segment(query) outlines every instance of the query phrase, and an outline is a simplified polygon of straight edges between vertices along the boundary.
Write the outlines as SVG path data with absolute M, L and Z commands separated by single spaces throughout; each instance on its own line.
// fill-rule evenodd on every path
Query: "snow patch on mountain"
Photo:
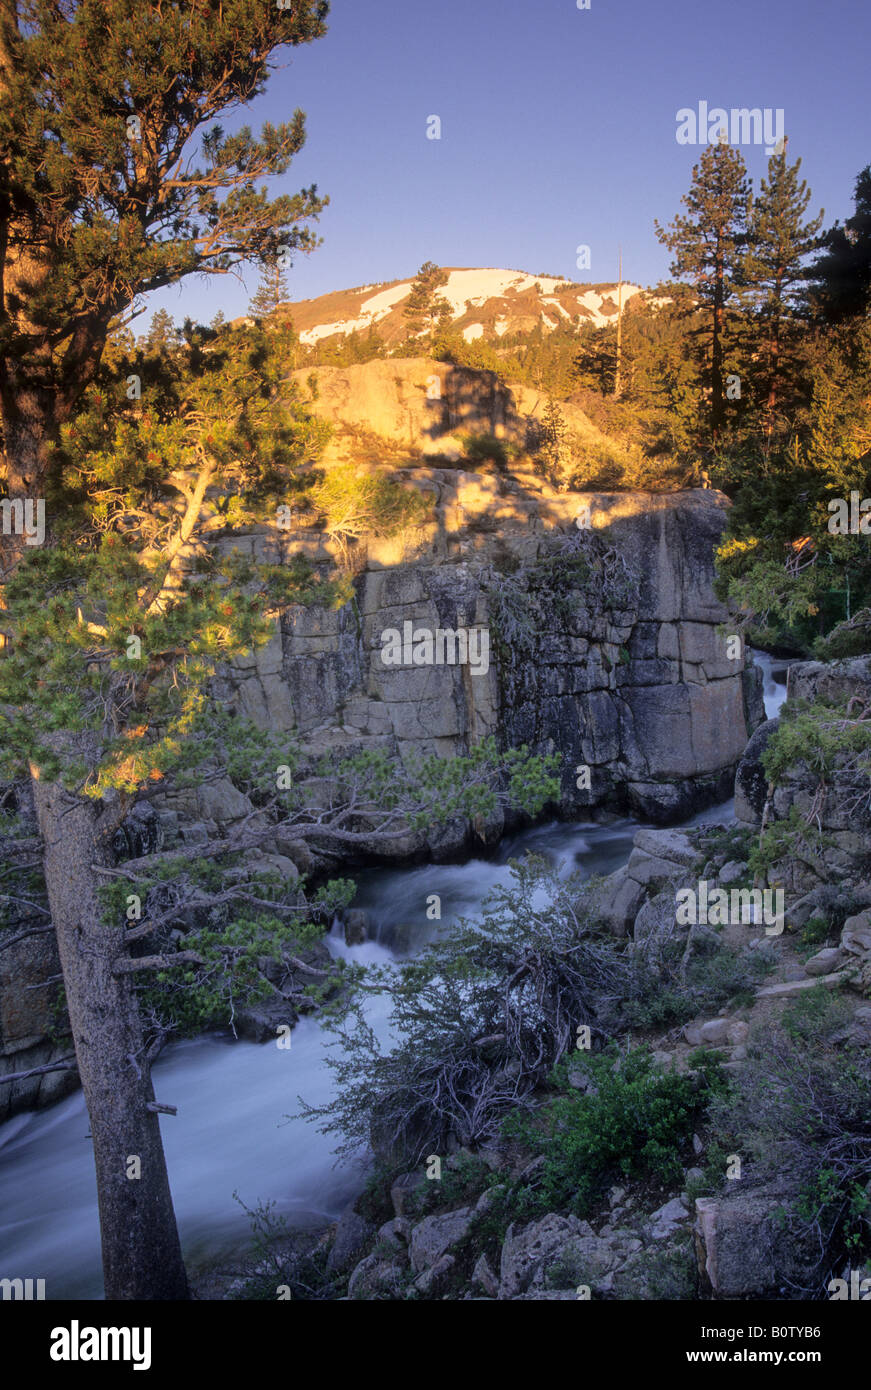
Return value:
M 602 312 L 602 306 L 604 302 L 610 300 L 616 307 L 618 300 L 618 289 L 615 285 L 613 290 L 609 290 L 604 293 L 594 290 L 590 290 L 576 296 L 577 301 L 580 306 L 588 311 L 587 319 L 597 327 L 613 322 L 614 318 L 613 312 L 606 314 Z M 642 292 L 642 287 L 631 284 L 625 282 L 622 286 L 622 305 L 624 309 L 628 301 L 633 295 Z

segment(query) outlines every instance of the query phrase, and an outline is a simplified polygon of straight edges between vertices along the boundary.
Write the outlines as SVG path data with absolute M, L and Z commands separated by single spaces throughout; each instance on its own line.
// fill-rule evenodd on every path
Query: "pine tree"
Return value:
M 871 163 L 857 175 L 855 186 L 855 212 L 843 226 L 837 223 L 823 235 L 821 242 L 823 253 L 813 266 L 809 277 L 812 281 L 811 302 L 825 322 L 836 324 L 867 316 L 871 310 Z
M 257 291 L 250 301 L 249 312 L 253 317 L 266 317 L 290 298 L 290 293 L 280 260 L 266 269 L 262 277 Z
M 153 314 L 148 332 L 144 339 L 144 347 L 151 354 L 169 353 L 175 344 L 176 340 L 176 331 L 174 322 L 171 315 L 165 309 L 160 309 Z
M 584 327 L 579 334 L 579 344 L 572 361 L 571 376 L 581 385 L 595 387 L 603 396 L 613 394 L 617 376 L 617 347 L 615 326 L 608 324 L 600 327 Z
M 541 439 L 537 453 L 539 466 L 553 486 L 558 487 L 563 483 L 561 476 L 567 428 L 563 414 L 554 400 L 548 399 L 542 417 Z
M 670 273 L 691 283 L 697 300 L 706 312 L 707 328 L 705 335 L 709 364 L 705 376 L 710 388 L 710 424 L 713 443 L 717 443 L 725 417 L 725 367 L 731 316 L 745 241 L 747 212 L 750 192 L 742 153 L 723 142 L 709 146 L 692 172 L 691 188 L 682 200 L 690 215 L 680 215 L 665 229 L 655 222 L 657 238 L 675 254 Z
M 64 467 L 85 394 L 101 379 L 104 388 L 85 410 L 84 437 L 102 438 L 100 420 L 111 386 L 99 374 L 113 325 L 126 327 L 135 298 L 195 272 L 223 276 L 245 262 L 268 264 L 284 249 L 312 250 L 317 241 L 308 224 L 325 205 L 314 187 L 269 201 L 262 180 L 285 172 L 306 138 L 303 113 L 254 137 L 247 126 L 228 136 L 214 120 L 263 92 L 274 50 L 313 41 L 325 32 L 326 0 L 300 0 L 289 11 L 254 0 L 224 0 L 219 17 L 210 3 L 125 5 L 119 0 L 83 0 L 64 6 L 52 0 L 0 0 L 0 422 L 6 490 L 11 498 L 45 501 L 50 545 L 33 557 L 21 535 L 2 536 L 4 639 L 13 646 L 1 664 L 22 715 L 4 719 L 4 749 L 24 748 L 18 728 L 42 737 L 28 764 L 42 837 L 45 883 L 64 973 L 65 992 L 94 1142 L 107 1298 L 184 1298 L 187 1291 L 150 1078 L 139 1061 L 141 1032 L 133 994 L 114 970 L 120 939 L 99 917 L 94 868 L 107 868 L 120 801 L 102 805 L 88 779 L 100 764 L 109 732 L 80 715 L 78 699 L 89 683 L 89 666 L 69 668 L 70 689 L 58 679 L 51 707 L 40 712 L 30 700 L 40 688 L 37 667 L 64 660 L 65 595 L 89 589 L 81 565 L 91 566 L 91 622 L 117 636 L 113 613 L 144 589 L 153 622 L 163 610 L 196 522 L 217 455 L 207 436 L 189 457 L 193 481 L 181 485 L 182 509 L 171 508 L 152 569 L 131 565 L 112 530 L 113 514 L 131 490 L 139 504 L 126 526 L 141 527 L 165 464 L 159 444 L 143 457 L 137 438 L 150 415 L 139 400 L 124 433 L 118 458 L 135 469 L 120 497 L 100 473 L 116 465 L 96 447 L 86 458 L 97 500 L 90 541 L 81 553 L 58 545 L 72 525 Z M 174 660 L 171 626 L 139 674 L 142 698 Z M 142 1157 L 142 1181 L 129 1183 L 121 1160 L 132 1152 Z M 165 441 L 178 449 L 184 422 L 167 423 Z M 45 598 L 41 615 L 27 607 L 27 583 Z M 18 659 L 31 663 L 31 679 L 15 684 Z M 104 534 L 115 545 L 94 555 L 97 538 Z
M 431 332 L 437 324 L 446 322 L 450 317 L 452 312 L 450 304 L 445 298 L 437 294 L 438 289 L 448 283 L 449 274 L 431 261 L 427 261 L 420 268 L 415 278 L 403 312 L 409 323 L 409 330 L 414 333 Z
M 85 0 L 62 6 L 51 0 L 3 0 L 0 4 L 0 213 L 4 234 L 0 256 L 0 405 L 6 485 L 11 497 L 48 498 L 58 431 L 97 372 L 110 325 L 137 297 L 195 272 L 223 276 L 244 262 L 271 263 L 282 249 L 309 251 L 317 242 L 308 224 L 325 205 L 314 187 L 268 200 L 263 177 L 285 173 L 305 140 L 305 119 L 299 110 L 285 124 L 264 126 L 259 140 L 247 126 L 228 136 L 214 120 L 263 92 L 274 50 L 310 42 L 325 33 L 326 0 L 301 0 L 288 10 L 256 0 L 224 0 L 219 13 L 205 0 L 174 7 L 151 0 L 132 8 L 120 0 Z M 20 536 L 6 539 L 5 568 L 12 566 L 24 547 Z
M 748 221 L 747 250 L 742 263 L 742 277 L 745 287 L 742 297 L 755 315 L 754 337 L 762 367 L 766 453 L 770 451 L 778 405 L 797 372 L 797 330 L 799 319 L 800 294 L 805 282 L 804 262 L 816 246 L 824 212 L 807 223 L 803 219 L 811 197 L 805 181 L 799 181 L 800 159 L 790 166 L 785 148 L 769 160 L 768 178 L 762 180 L 758 197 L 752 201 Z

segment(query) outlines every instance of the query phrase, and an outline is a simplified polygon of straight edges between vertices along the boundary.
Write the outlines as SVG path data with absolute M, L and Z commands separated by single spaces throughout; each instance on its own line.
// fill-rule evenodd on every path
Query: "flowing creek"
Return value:
M 248 1244 L 250 1222 L 233 1192 L 250 1208 L 264 1198 L 293 1226 L 319 1225 L 336 1217 L 361 1188 L 364 1162 L 333 1164 L 334 1138 L 321 1135 L 312 1123 L 284 1118 L 297 1109 L 297 1096 L 319 1105 L 331 1094 L 332 1075 L 325 1063 L 325 1034 L 315 1018 L 303 1018 L 293 1032 L 290 1050 L 213 1034 L 169 1045 L 154 1067 L 155 1095 L 178 1108 L 178 1116 L 160 1118 L 172 1190 L 185 1257 L 194 1271 L 205 1260 Z M 81 1091 L 48 1109 L 20 1114 L 0 1127 L 0 1277 L 45 1278 L 47 1299 L 103 1297 L 95 1181 L 88 1122 Z M 504 839 L 495 857 L 458 864 L 369 869 L 358 875 L 359 890 L 355 905 L 367 910 L 375 939 L 351 948 L 336 931 L 327 940 L 332 954 L 363 963 L 386 963 L 420 950 L 437 926 L 426 919 L 426 896 L 437 892 L 441 898 L 441 931 L 459 916 L 474 917 L 491 888 L 510 879 L 508 860 L 530 849 L 545 856 L 564 873 L 607 874 L 627 862 L 640 822 L 624 818 L 607 825 L 551 822 Z M 785 665 L 763 653 L 753 653 L 763 670 L 766 713 L 775 716 L 785 697 Z M 388 1003 L 383 996 L 372 1001 L 369 1018 L 383 1042 L 388 1037 Z M 731 801 L 692 816 L 684 825 L 731 819 Z

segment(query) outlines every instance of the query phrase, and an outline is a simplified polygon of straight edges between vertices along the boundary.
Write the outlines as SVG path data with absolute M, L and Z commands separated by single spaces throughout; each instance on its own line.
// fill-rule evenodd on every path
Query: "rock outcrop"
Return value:
M 721 626 L 728 616 L 712 591 L 713 551 L 725 522 L 727 501 L 710 489 L 668 494 L 541 494 L 515 480 L 440 469 L 417 469 L 413 480 L 434 494 L 435 518 L 402 538 L 370 543 L 350 601 L 338 610 L 308 609 L 284 620 L 271 643 L 224 674 L 217 695 L 266 729 L 297 730 L 312 753 L 377 748 L 402 758 L 411 753 L 463 754 L 490 734 L 505 748 L 526 743 L 534 752 L 559 754 L 562 766 L 561 812 L 570 816 L 601 807 L 666 822 L 727 794 L 748 738 L 763 716 L 759 672 L 730 657 Z M 408 643 L 398 665 L 385 662 L 387 637 L 463 630 L 476 633 L 476 658 L 416 665 Z M 248 538 L 251 555 L 276 559 L 306 543 L 317 558 L 310 532 L 280 539 L 264 534 Z M 244 812 L 227 805 L 225 819 Z
M 335 431 L 324 456 L 326 462 L 359 456 L 364 441 L 370 440 L 379 457 L 396 461 L 414 455 L 459 459 L 469 437 L 491 436 L 524 450 L 535 441 L 549 396 L 545 392 L 517 384 L 505 384 L 495 372 L 468 369 L 422 357 L 373 361 L 348 368 L 325 366 L 297 371 L 292 375 L 302 389 L 314 378 L 317 392 L 313 407 L 318 416 L 329 421 Z M 564 402 L 560 408 L 568 434 L 580 443 L 608 449 L 609 441 L 578 406 Z
M 819 831 L 818 849 L 811 844 L 783 865 L 785 887 L 796 893 L 807 894 L 820 884 L 842 884 L 865 878 L 871 843 L 871 798 L 867 773 L 847 746 L 826 771 L 824 786 L 818 771 L 799 760 L 786 770 L 773 791 L 769 787 L 761 761 L 764 750 L 779 721 L 771 719 L 756 730 L 745 751 L 735 777 L 735 816 L 749 824 L 760 824 L 765 815 L 768 823 L 785 820 L 793 808 Z M 829 662 L 800 662 L 789 665 L 787 695 L 790 704 L 799 702 L 850 705 L 856 719 L 871 705 L 871 655 Z

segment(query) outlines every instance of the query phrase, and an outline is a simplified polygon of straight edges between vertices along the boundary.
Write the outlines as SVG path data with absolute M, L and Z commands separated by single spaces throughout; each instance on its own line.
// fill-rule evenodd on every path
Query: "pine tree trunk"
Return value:
M 50 906 L 58 942 L 72 1034 L 91 1125 L 97 1181 L 105 1292 L 109 1300 L 181 1300 L 189 1298 L 157 1114 L 146 1108 L 154 1098 L 137 1004 L 129 975 L 115 978 L 113 964 L 125 955 L 120 926 L 103 924 L 92 865 L 109 863 L 108 839 L 100 833 L 98 808 L 88 800 L 67 792 L 60 784 L 41 781 L 35 769 L 33 788 L 44 849 L 44 868 Z M 127 1177 L 132 1156 L 140 1158 L 141 1178 Z
M 769 389 L 766 403 L 765 448 L 766 457 L 770 452 L 778 394 L 780 363 L 780 347 L 782 314 L 781 307 L 781 284 L 782 270 L 778 268 L 775 290 L 775 311 L 770 346 L 770 363 Z
M 712 344 L 712 380 L 711 425 L 713 443 L 717 444 L 725 413 L 724 391 L 723 350 L 724 324 L 724 266 L 718 250 L 714 271 L 715 277 L 713 311 Z

